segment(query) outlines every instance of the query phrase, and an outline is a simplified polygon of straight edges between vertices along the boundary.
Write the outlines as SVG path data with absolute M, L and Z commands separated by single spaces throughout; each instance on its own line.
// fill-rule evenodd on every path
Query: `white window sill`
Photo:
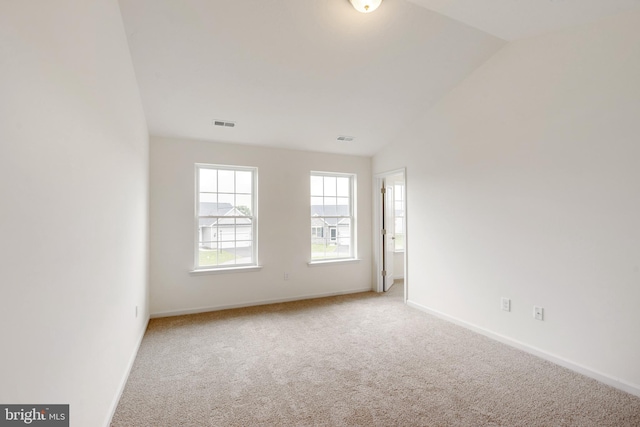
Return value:
M 262 266 L 256 266 L 252 265 L 250 266 L 228 267 L 219 268 L 201 269 L 193 270 L 189 271 L 190 275 L 215 274 L 235 273 L 246 272 L 250 272 L 262 270 Z
M 360 259 L 353 258 L 350 258 L 346 259 L 341 259 L 321 260 L 309 261 L 308 266 L 312 267 L 326 265 L 345 264 L 356 263 L 360 262 Z

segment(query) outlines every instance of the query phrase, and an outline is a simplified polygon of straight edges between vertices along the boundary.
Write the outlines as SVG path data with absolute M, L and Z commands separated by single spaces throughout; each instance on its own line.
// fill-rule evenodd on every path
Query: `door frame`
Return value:
M 373 223 L 374 271 L 375 275 L 374 284 L 374 292 L 384 292 L 384 284 L 381 272 L 384 270 L 382 253 L 383 247 L 383 237 L 381 233 L 383 221 L 383 194 L 381 190 L 386 178 L 392 176 L 401 174 L 404 179 L 403 198 L 404 202 L 405 224 L 405 228 L 404 273 L 404 301 L 406 304 L 408 297 L 408 285 L 409 281 L 408 268 L 408 254 L 409 230 L 407 210 L 408 201 L 407 200 L 407 178 L 406 167 L 394 170 L 380 173 L 374 175 L 373 196 Z

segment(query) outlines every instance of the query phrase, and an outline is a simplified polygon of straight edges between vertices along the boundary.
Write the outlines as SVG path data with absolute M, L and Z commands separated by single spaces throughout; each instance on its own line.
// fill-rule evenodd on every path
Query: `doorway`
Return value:
M 375 292 L 387 292 L 395 286 L 403 287 L 405 303 L 408 295 L 407 258 L 407 246 L 406 181 L 406 173 L 404 168 L 375 175 L 374 180 L 374 223 L 375 231 L 374 235 L 376 280 Z

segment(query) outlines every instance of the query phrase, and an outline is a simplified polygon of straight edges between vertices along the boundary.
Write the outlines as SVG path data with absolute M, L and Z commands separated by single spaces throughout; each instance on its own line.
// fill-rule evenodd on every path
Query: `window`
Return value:
M 404 184 L 394 184 L 394 220 L 395 218 L 394 228 L 395 244 L 394 249 L 396 252 L 400 252 L 404 251 L 405 233 L 405 216 L 404 193 Z
M 256 239 L 257 233 L 256 192 L 257 168 L 199 164 L 196 164 L 196 216 L 197 244 L 195 252 L 195 269 L 213 269 L 257 265 L 257 256 Z
M 320 238 L 324 237 L 324 227 L 320 226 L 312 226 L 312 237 L 320 237 Z
M 354 213 L 355 175 L 311 172 L 311 261 L 354 258 L 354 231 L 355 217 Z

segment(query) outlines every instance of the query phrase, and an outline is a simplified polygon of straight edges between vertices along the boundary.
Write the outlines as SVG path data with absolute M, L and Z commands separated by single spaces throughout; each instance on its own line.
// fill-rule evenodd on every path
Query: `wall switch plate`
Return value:
M 510 299 L 508 298 L 502 297 L 501 300 L 501 309 L 505 311 L 510 311 Z
M 543 321 L 544 320 L 543 311 L 544 310 L 542 307 L 534 306 L 534 318 L 537 320 Z

